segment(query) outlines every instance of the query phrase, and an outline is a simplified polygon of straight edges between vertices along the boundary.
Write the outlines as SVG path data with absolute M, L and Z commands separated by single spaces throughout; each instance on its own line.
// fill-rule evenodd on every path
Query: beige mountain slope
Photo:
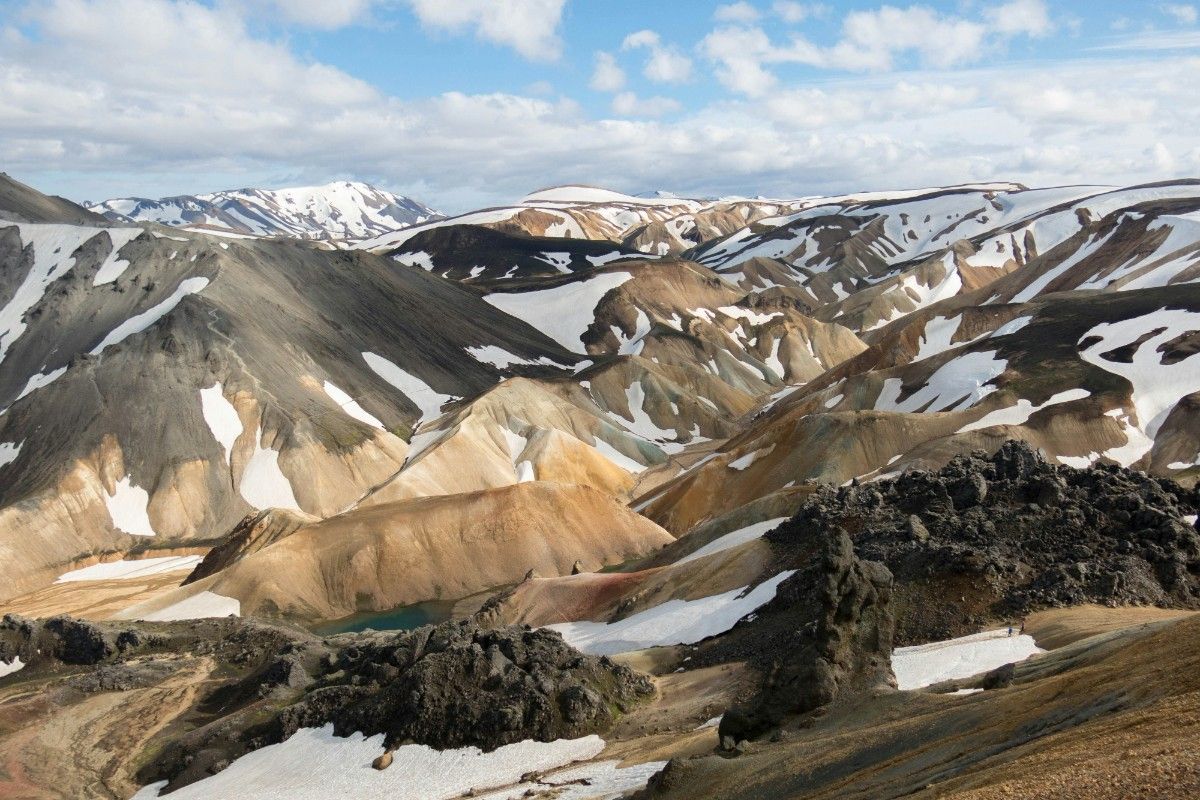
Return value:
M 242 615 L 282 615 L 310 619 L 330 619 L 361 611 L 382 610 L 436 598 L 455 599 L 519 581 L 530 570 L 543 575 L 568 575 L 577 560 L 589 571 L 653 551 L 674 540 L 667 532 L 600 492 L 586 487 L 532 481 L 492 490 L 372 505 L 302 527 L 264 548 L 251 552 L 208 578 L 157 599 L 154 605 L 125 613 L 127 617 L 165 606 L 203 590 L 240 601 Z

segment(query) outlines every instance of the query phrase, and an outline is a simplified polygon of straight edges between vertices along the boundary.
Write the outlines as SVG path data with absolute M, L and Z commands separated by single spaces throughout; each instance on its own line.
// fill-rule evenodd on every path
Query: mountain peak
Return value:
M 118 222 L 150 222 L 212 231 L 265 237 L 280 236 L 316 240 L 363 239 L 440 217 L 438 212 L 411 198 L 395 194 L 363 182 L 340 180 L 320 185 L 267 189 L 247 187 L 198 195 L 183 195 L 159 199 L 135 198 L 116 198 L 89 206 L 92 211 Z

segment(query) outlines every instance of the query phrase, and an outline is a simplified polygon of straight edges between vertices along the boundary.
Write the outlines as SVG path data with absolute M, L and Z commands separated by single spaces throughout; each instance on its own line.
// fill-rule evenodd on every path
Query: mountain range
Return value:
M 158 199 L 136 198 L 118 198 L 88 205 L 88 209 L 114 223 L 138 223 L 151 222 L 217 234 L 268 237 L 286 237 L 319 240 L 352 240 L 376 236 L 404 226 L 422 223 L 440 217 L 437 212 L 410 198 L 392 194 L 364 183 L 341 181 L 317 186 L 268 190 L 248 188 L 197 195 L 184 195 Z
M 102 742 L 112 791 L 231 792 L 224 780 L 252 781 L 258 752 L 299 760 L 355 740 L 400 760 L 411 747 L 533 747 L 604 733 L 611 764 L 589 751 L 486 784 L 546 796 L 566 790 L 542 773 L 582 759 L 589 784 L 655 796 L 796 796 L 897 796 L 945 781 L 956 791 L 1003 784 L 988 761 L 964 757 L 960 738 L 1015 760 L 1043 729 L 1068 738 L 1108 713 L 1160 714 L 1185 691 L 1157 684 L 1137 695 L 1155 649 L 1179 671 L 1195 661 L 1196 625 L 1167 621 L 1200 607 L 1200 181 L 1034 188 L 1008 182 L 782 199 L 639 197 L 581 185 L 541 189 L 511 204 L 444 218 L 417 202 L 358 184 L 74 205 L 3 176 L 0 192 L 0 604 L 14 615 L 0 629 L 0 662 L 29 665 L 9 681 L 77 681 L 71 663 L 99 670 L 92 696 L 128 684 L 130 734 Z M 29 776 L 49 774 L 48 762 L 0 715 L 0 743 Z M 399 728 L 389 680 L 427 698 L 420 724 Z M 478 681 L 500 710 L 453 704 L 437 686 Z M 937 672 L 923 647 L 948 641 L 975 672 Z M 1028 615 L 1039 637 L 968 638 Z M 174 709 L 158 728 L 132 718 L 157 698 Z M 1009 707 L 1021 731 L 988 728 L 989 712 Z M 1122 752 L 1118 734 L 1087 727 L 1105 753 Z M 904 660 L 945 692 L 927 694 L 906 677 Z M 981 673 L 1052 650 L 985 685 Z M 61 779 L 75 788 L 95 779 L 89 762 Z M 446 722 L 457 713 L 479 715 L 474 735 Z M 361 628 L 417 628 L 394 641 Z M 872 770 L 889 757 L 898 765 L 890 783 Z M 931 722 L 920 734 L 898 730 L 921 714 Z M 115 721 L 70 734 L 93 741 Z M 621 670 L 652 672 L 652 691 Z M 590 658 L 562 655 L 557 635 Z M 865 753 L 861 733 L 891 755 Z

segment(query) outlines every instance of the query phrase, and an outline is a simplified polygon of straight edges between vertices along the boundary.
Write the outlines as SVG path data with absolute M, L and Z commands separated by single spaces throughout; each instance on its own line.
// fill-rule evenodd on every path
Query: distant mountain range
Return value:
M 263 237 L 280 236 L 317 240 L 345 240 L 372 237 L 410 225 L 424 223 L 440 217 L 439 213 L 412 198 L 396 195 L 361 182 L 340 181 L 322 185 L 271 190 L 248 188 L 198 195 L 183 195 L 158 199 L 133 197 L 112 199 L 89 205 L 88 209 L 116 223 L 151 222 L 209 232 Z

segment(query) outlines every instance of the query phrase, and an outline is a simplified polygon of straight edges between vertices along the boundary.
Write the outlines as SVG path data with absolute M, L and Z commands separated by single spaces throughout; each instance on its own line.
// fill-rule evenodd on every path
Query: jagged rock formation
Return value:
M 225 676 L 205 691 L 176 735 L 154 742 L 150 760 L 139 771 L 141 783 L 169 779 L 169 791 L 224 769 L 238 755 L 284 740 L 300 728 L 333 724 L 338 735 L 384 733 L 389 748 L 409 741 L 443 749 L 471 745 L 487 750 L 527 739 L 546 741 L 578 737 L 607 729 L 618 716 L 655 694 L 648 678 L 606 658 L 580 654 L 553 632 L 517 627 L 486 629 L 467 621 L 449 622 L 404 633 L 363 632 L 320 639 L 298 629 L 228 620 L 181 625 L 93 623 L 61 617 L 39 622 L 8 615 L 0 623 L 0 660 L 22 657 L 30 674 L 76 673 L 71 686 L 83 692 L 120 691 L 165 680 L 179 658 L 205 657 L 217 660 Z M 80 674 L 78 665 L 96 668 Z
M 806 547 L 808 542 L 839 528 L 849 532 L 860 557 L 885 564 L 895 576 L 899 643 L 945 638 L 969 630 L 975 619 L 1017 617 L 1039 608 L 1085 603 L 1118 604 L 1154 604 L 1190 608 L 1200 607 L 1200 531 L 1184 518 L 1200 510 L 1200 493 L 1167 480 L 1108 465 L 1081 469 L 1051 464 L 1023 442 L 1009 441 L 992 456 L 982 453 L 959 456 L 937 472 L 914 470 L 893 478 L 842 488 L 820 487 L 795 516 L 766 537 L 781 548 Z
M 852 542 L 843 529 L 827 534 L 828 540 L 808 566 L 786 580 L 763 613 L 776 615 L 773 626 L 785 629 L 771 640 L 771 648 L 754 654 L 764 673 L 764 687 L 750 704 L 727 711 L 718 727 L 723 748 L 729 749 L 742 740 L 755 738 L 778 726 L 788 716 L 805 713 L 829 704 L 847 692 L 895 684 L 890 667 L 894 621 L 890 606 L 892 576 L 882 564 L 856 558 Z

